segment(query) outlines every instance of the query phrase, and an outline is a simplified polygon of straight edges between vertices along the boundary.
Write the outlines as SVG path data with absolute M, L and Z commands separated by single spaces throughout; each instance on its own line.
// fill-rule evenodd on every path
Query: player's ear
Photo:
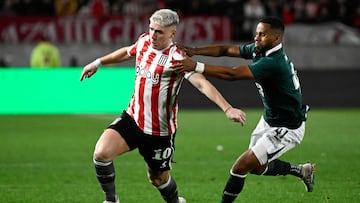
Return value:
M 175 28 L 173 29 L 172 29 L 171 33 L 171 37 L 174 38 L 176 34 L 176 28 Z
M 275 40 L 278 42 L 281 42 L 282 40 L 282 33 L 277 31 L 274 33 Z

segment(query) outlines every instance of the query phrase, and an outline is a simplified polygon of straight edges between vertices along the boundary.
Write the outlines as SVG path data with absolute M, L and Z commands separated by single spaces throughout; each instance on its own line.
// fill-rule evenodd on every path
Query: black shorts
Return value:
M 131 150 L 138 148 L 139 152 L 143 157 L 146 162 L 151 169 L 155 171 L 165 171 L 171 169 L 171 164 L 175 148 L 174 142 L 175 138 L 175 134 L 167 136 L 156 136 L 145 134 L 137 125 L 130 115 L 128 115 L 126 111 L 123 111 L 120 118 L 116 119 L 108 128 L 113 129 L 120 133 L 120 134 L 126 142 Z

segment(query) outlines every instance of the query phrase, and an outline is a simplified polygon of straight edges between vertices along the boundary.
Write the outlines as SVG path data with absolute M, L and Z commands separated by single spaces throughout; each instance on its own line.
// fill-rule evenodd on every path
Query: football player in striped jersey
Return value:
M 177 186 L 174 178 L 170 176 L 171 163 L 175 148 L 174 147 L 175 136 L 177 128 L 178 96 L 183 80 L 186 79 L 223 110 L 226 116 L 231 120 L 244 124 L 246 115 L 242 110 L 232 107 L 209 81 L 201 74 L 193 71 L 181 73 L 174 72 L 171 61 L 184 58 L 182 53 L 173 42 L 179 20 L 178 14 L 170 9 L 161 9 L 154 12 L 150 18 L 149 31 L 141 35 L 134 44 L 120 48 L 113 52 L 95 60 L 84 67 L 79 80 L 89 78 L 97 72 L 99 66 L 104 65 L 118 63 L 135 58 L 135 65 L 136 75 L 134 83 L 134 91 L 127 108 L 101 135 L 95 147 L 94 156 L 94 161 L 97 178 L 105 194 L 105 202 L 119 202 L 119 198 L 116 193 L 115 186 L 115 171 L 113 159 L 117 156 L 133 150 L 137 148 L 147 164 L 147 172 L 149 180 L 159 191 L 164 200 L 169 203 L 183 203 L 187 201 L 183 198 L 178 196 Z M 111 100 L 111 92 L 103 98 Z

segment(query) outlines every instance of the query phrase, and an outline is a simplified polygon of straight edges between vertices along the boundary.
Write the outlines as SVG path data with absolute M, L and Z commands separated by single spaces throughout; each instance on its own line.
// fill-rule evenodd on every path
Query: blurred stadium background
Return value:
M 179 11 L 181 22 L 178 29 L 176 41 L 192 46 L 200 46 L 206 44 L 251 42 L 256 21 L 264 15 L 274 15 L 282 17 L 286 25 L 286 35 L 284 41 L 284 46 L 287 53 L 294 62 L 301 78 L 305 102 L 315 107 L 360 107 L 360 95 L 354 92 L 354 88 L 359 87 L 360 67 L 358 61 L 360 54 L 360 4 L 358 0 L 271 0 L 267 1 L 257 0 L 187 0 L 181 1 L 169 0 L 15 0 L 0 1 L 0 61 L 2 80 L 2 87 L 16 84 L 26 87 L 25 83 L 31 84 L 33 76 L 6 72 L 12 70 L 29 69 L 31 51 L 39 40 L 44 36 L 58 47 L 61 57 L 61 65 L 63 69 L 80 68 L 96 58 L 135 41 L 139 34 L 147 30 L 149 16 L 155 9 L 167 7 Z M 252 83 L 246 82 L 231 82 L 221 81 L 210 78 L 229 100 L 236 105 L 244 107 L 260 107 L 258 96 Z M 196 91 L 185 82 L 180 103 L 182 108 L 211 108 L 216 106 L 206 100 Z M 231 66 L 241 63 L 249 63 L 241 59 L 223 57 L 221 58 L 195 57 L 206 62 Z M 19 99 L 19 94 L 14 98 L 15 90 L 6 92 L 11 95 L 2 94 L 1 99 L 11 103 L 11 98 Z M 133 60 L 119 65 L 123 67 L 133 67 Z M 133 88 L 131 83 L 127 83 L 129 89 Z M 72 74 L 81 74 L 79 69 Z M 106 89 L 106 84 L 99 88 Z M 39 74 L 34 72 L 26 74 Z M 46 84 L 50 87 L 54 84 Z
M 12 203 L 71 202 L 102 202 L 102 196 L 95 178 L 91 159 L 94 144 L 102 130 L 125 108 L 132 92 L 134 72 L 132 61 L 116 66 L 103 67 L 90 81 L 78 82 L 82 67 L 96 58 L 135 41 L 138 35 L 147 30 L 149 16 L 155 9 L 168 7 L 179 11 L 181 20 L 176 41 L 192 46 L 217 43 L 246 43 L 252 41 L 253 29 L 258 18 L 267 15 L 281 16 L 286 24 L 285 50 L 294 62 L 301 80 L 304 102 L 312 106 L 311 117 L 307 123 L 307 135 L 300 147 L 283 157 L 294 162 L 313 161 L 318 167 L 315 192 L 310 194 L 303 192 L 301 183 L 294 183 L 292 177 L 268 178 L 252 176 L 238 202 L 359 202 L 359 174 L 350 172 L 359 170 L 359 128 L 360 96 L 358 92 L 360 71 L 360 0 L 134 0 L 5 0 L 0 2 L 0 202 Z M 261 113 L 261 104 L 254 83 L 249 81 L 225 81 L 209 78 L 232 104 L 245 110 L 247 114 L 247 125 L 243 127 L 228 121 L 217 107 L 185 81 L 180 94 L 180 109 L 177 142 L 178 151 L 175 157 L 176 165 L 173 170 L 182 194 L 191 202 L 210 202 L 217 198 L 228 175 L 229 168 L 239 152 L 247 147 L 248 138 Z M 143 162 L 136 152 L 120 157 L 117 165 L 119 190 L 123 202 L 141 202 L 156 203 L 161 202 L 160 196 L 147 182 Z M 56 45 L 61 55 L 61 67 L 46 69 L 29 67 L 31 51 L 43 36 Z M 234 58 L 195 57 L 206 62 L 231 66 L 250 61 Z M 222 152 L 215 149 L 218 144 L 225 146 Z M 111 92 L 111 99 L 105 100 L 102 96 Z

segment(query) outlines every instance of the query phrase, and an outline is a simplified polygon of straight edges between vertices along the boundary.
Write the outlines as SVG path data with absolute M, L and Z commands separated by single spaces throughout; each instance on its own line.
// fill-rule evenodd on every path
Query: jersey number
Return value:
M 167 149 L 162 150 L 164 149 L 160 149 L 154 150 L 155 155 L 154 155 L 153 159 L 155 160 L 159 160 L 168 159 L 172 154 L 172 149 L 170 148 L 165 148 Z
M 290 63 L 292 76 L 292 80 L 295 88 L 297 91 L 300 87 L 300 83 L 298 78 L 297 73 L 295 70 L 294 65 L 291 61 Z

